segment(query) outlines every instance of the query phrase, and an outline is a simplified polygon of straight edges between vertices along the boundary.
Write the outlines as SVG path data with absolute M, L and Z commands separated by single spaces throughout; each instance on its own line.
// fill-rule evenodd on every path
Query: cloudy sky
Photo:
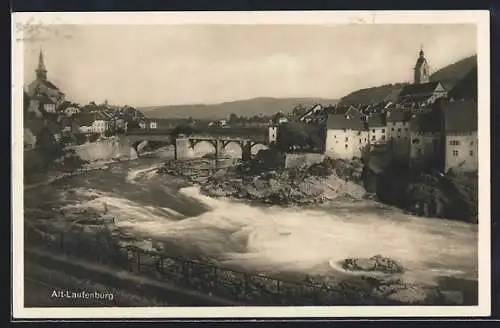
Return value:
M 339 98 L 354 90 L 394 82 L 411 81 L 412 69 L 422 44 L 432 71 L 476 53 L 476 30 L 474 25 L 352 25 L 190 25 L 172 26 L 62 25 L 50 30 L 39 30 L 25 41 L 24 79 L 27 84 L 34 79 L 39 50 L 43 49 L 49 79 L 67 94 L 68 99 L 81 103 L 109 101 L 114 104 L 138 106 L 196 103 L 213 103 L 257 97 L 310 97 Z

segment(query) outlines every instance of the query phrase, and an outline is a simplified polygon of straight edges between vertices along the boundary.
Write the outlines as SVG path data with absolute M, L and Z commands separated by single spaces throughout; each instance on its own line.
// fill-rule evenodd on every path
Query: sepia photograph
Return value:
M 393 316 L 416 315 L 470 316 L 490 314 L 489 113 L 489 13 L 480 11 L 448 12 L 412 12 L 140 13 L 13 13 L 12 35 L 13 41 L 13 305 L 20 317 L 226 317 Z

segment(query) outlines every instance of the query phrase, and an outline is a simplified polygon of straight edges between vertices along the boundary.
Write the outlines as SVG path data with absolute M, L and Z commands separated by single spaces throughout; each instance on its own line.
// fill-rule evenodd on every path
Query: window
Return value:
M 385 133 L 385 129 L 382 129 L 382 133 Z
M 407 124 L 406 123 L 404 120 L 402 123 L 403 126 Z
M 470 146 L 473 146 L 474 145 L 474 141 L 470 141 Z
M 394 127 L 393 129 L 392 127 L 391 131 L 395 131 Z
M 456 146 L 460 145 L 460 141 L 458 140 L 450 140 L 449 143 L 449 145 L 454 146 Z
M 359 142 L 360 143 L 362 143 L 362 139 L 360 137 Z
M 345 144 L 345 149 L 349 148 L 348 147 L 348 144 Z
M 375 136 L 372 136 L 372 140 L 375 140 Z
M 469 154 L 470 156 L 474 156 L 474 154 L 472 150 L 470 152 L 469 150 Z
M 345 139 L 345 142 L 348 142 L 349 140 L 347 136 Z
M 372 129 L 372 133 L 375 133 L 375 129 Z
M 382 138 L 380 139 L 385 140 L 386 139 L 384 134 L 383 136 L 382 134 Z
M 418 139 L 413 139 L 412 142 L 412 144 L 419 144 L 420 142 L 420 140 Z
M 418 148 L 417 150 L 417 154 L 420 155 L 422 155 L 423 151 L 422 153 L 422 149 Z
M 453 150 L 453 156 L 458 156 L 459 154 L 458 150 Z
M 401 132 L 401 128 L 398 128 L 398 132 Z

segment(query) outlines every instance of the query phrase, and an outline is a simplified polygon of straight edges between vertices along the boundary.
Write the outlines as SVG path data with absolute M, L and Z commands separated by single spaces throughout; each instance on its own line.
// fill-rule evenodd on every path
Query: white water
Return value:
M 128 233 L 158 242 L 169 241 L 181 246 L 196 247 L 208 255 L 215 256 L 227 264 L 265 273 L 285 270 L 311 274 L 328 274 L 338 270 L 334 263 L 349 257 L 369 257 L 378 254 L 400 261 L 408 271 L 405 275 L 407 279 L 424 283 L 430 283 L 439 276 L 443 275 L 477 279 L 477 233 L 475 225 L 438 219 L 427 219 L 408 216 L 396 210 L 383 211 L 363 202 L 336 206 L 327 211 L 272 207 L 264 208 L 222 199 L 213 199 L 202 195 L 196 187 L 182 188 L 180 193 L 206 205 L 212 209 L 198 216 L 188 218 L 167 207 L 150 206 L 112 194 L 85 189 L 78 190 L 85 200 L 76 206 L 102 210 L 103 204 L 107 205 L 109 214 L 115 217 L 116 225 Z M 155 167 L 131 170 L 125 178 L 131 186 L 146 184 L 156 178 Z

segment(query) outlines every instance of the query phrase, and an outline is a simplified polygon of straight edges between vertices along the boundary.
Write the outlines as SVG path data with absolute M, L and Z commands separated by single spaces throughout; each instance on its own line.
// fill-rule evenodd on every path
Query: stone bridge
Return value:
M 268 128 L 205 128 L 189 134 L 180 134 L 176 136 L 172 135 L 173 130 L 162 130 L 146 131 L 142 130 L 131 131 L 127 133 L 126 137 L 132 147 L 136 148 L 139 143 L 145 140 L 152 141 L 159 141 L 171 143 L 175 146 L 175 159 L 184 159 L 189 158 L 189 149 L 193 149 L 199 142 L 207 142 L 213 144 L 215 155 L 215 160 L 219 160 L 224 149 L 228 144 L 233 143 L 238 144 L 242 151 L 242 160 L 245 161 L 251 158 L 251 150 L 253 146 L 259 144 L 267 146 L 269 143 Z

